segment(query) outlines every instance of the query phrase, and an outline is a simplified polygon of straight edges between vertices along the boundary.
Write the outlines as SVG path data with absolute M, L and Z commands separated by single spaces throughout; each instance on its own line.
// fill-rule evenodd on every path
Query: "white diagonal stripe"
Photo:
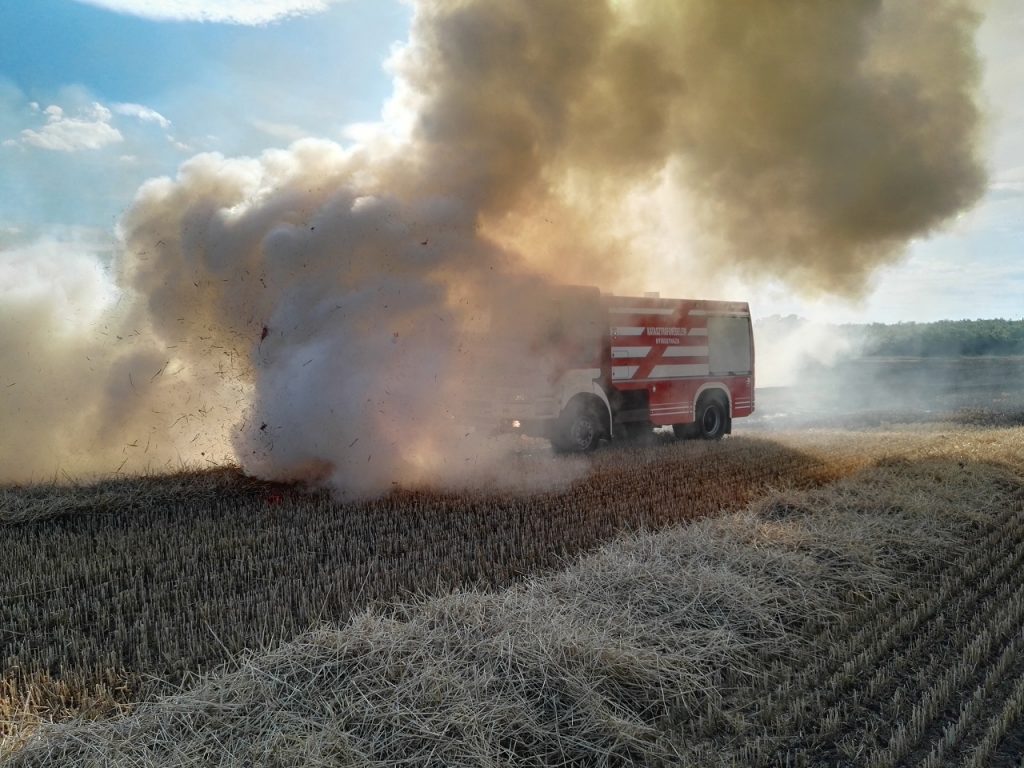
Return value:
M 615 314 L 646 315 L 674 315 L 678 310 L 673 308 L 656 308 L 634 307 L 622 307 L 620 308 L 611 308 L 609 312 Z
M 710 349 L 706 346 L 669 346 L 664 353 L 664 357 L 707 357 Z
M 659 365 L 655 366 L 649 378 L 670 378 L 696 376 L 705 376 L 709 375 L 709 364 L 678 364 L 676 365 Z
M 613 380 L 620 379 L 628 379 L 632 377 L 640 367 L 638 366 L 612 366 L 612 376 Z
M 638 346 L 634 347 L 612 347 L 612 358 L 645 358 L 651 349 L 651 346 Z

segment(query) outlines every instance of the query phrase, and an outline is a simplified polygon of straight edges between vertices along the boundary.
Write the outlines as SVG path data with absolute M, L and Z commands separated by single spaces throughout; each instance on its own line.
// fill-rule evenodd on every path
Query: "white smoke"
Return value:
M 374 494 L 400 484 L 464 484 L 502 477 L 495 462 L 508 451 L 473 422 L 467 404 L 499 382 L 475 364 L 479 335 L 496 303 L 515 293 L 525 312 L 535 291 L 513 257 L 477 234 L 474 211 L 461 200 L 436 196 L 397 198 L 395 160 L 309 139 L 254 159 L 228 159 L 215 155 L 201 155 L 184 164 L 176 180 L 158 180 L 144 186 L 123 223 L 128 254 L 152 249 L 159 258 L 122 263 L 121 281 L 138 293 L 153 331 L 166 340 L 181 337 L 188 366 L 210 381 L 223 360 L 214 350 L 229 350 L 251 388 L 239 401 L 238 428 L 233 439 L 235 454 L 247 471 L 266 478 L 325 480 L 351 494 Z M 506 477 L 506 483 L 531 485 L 529 478 Z
M 474 423 L 474 402 L 500 385 L 507 369 L 536 369 L 529 322 L 549 280 L 618 286 L 645 269 L 645 245 L 672 239 L 622 215 L 642 209 L 648 190 L 684 190 L 701 204 L 689 214 L 714 243 L 714 263 L 785 279 L 808 290 L 859 290 L 874 267 L 894 257 L 904 239 L 932 227 L 976 198 L 983 178 L 974 150 L 976 58 L 969 42 L 978 19 L 956 1 L 937 2 L 912 25 L 895 5 L 874 0 L 765 9 L 695 0 L 673 4 L 579 0 L 559 3 L 421 0 L 409 42 L 395 58 L 396 98 L 386 115 L 402 115 L 399 128 L 363 132 L 351 147 L 310 139 L 251 159 L 202 154 L 183 164 L 176 176 L 147 182 L 120 224 L 124 247 L 113 270 L 120 304 L 115 312 L 82 288 L 93 315 L 69 338 L 53 334 L 63 310 L 41 295 L 1 321 L 3 370 L 22 369 L 34 400 L 4 400 L 4 419 L 22 418 L 17 430 L 35 433 L 26 452 L 5 441 L 5 479 L 36 477 L 57 465 L 79 471 L 124 471 L 232 457 L 261 478 L 325 480 L 346 493 L 369 495 L 401 485 L 549 482 L 551 477 L 524 478 L 509 470 L 509 445 L 486 438 Z M 62 386 L 48 390 L 22 339 L 32 312 L 38 315 L 28 336 Z M 519 349 L 494 350 L 506 318 L 517 318 Z M 93 371 L 80 365 L 83 350 L 92 354 Z
M 1 347 L 4 440 L 0 441 L 0 465 L 5 480 L 61 479 L 99 471 L 112 472 L 130 463 L 134 472 L 151 467 L 163 468 L 193 447 L 197 457 L 208 452 L 224 461 L 227 447 L 215 431 L 184 433 L 190 417 L 195 420 L 202 390 L 189 375 L 174 380 L 174 352 L 151 338 L 125 318 L 120 306 L 124 295 L 94 252 L 85 245 L 44 239 L 30 245 L 0 251 L 0 304 L 3 308 Z

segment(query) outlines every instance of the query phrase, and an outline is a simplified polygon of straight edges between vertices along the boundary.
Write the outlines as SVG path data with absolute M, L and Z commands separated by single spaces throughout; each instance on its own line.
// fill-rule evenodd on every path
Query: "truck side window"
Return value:
M 708 318 L 709 356 L 710 375 L 745 375 L 751 373 L 751 342 L 750 319 L 746 317 L 713 316 Z

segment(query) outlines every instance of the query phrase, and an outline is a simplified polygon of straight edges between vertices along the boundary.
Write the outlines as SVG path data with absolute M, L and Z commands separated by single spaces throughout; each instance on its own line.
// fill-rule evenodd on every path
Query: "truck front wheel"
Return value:
M 575 400 L 570 402 L 560 417 L 556 426 L 556 433 L 553 437 L 552 444 L 556 451 L 569 452 L 589 452 L 596 448 L 604 432 L 603 420 L 596 407 L 584 400 Z

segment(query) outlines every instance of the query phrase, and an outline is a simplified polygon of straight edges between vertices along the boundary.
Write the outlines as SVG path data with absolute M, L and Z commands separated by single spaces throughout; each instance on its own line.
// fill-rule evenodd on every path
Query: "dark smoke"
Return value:
M 147 182 L 122 222 L 124 249 L 115 268 L 120 307 L 99 309 L 87 329 L 64 328 L 51 301 L 40 295 L 2 320 L 4 370 L 20 370 L 37 399 L 4 399 L 4 422 L 33 437 L 27 445 L 7 439 L 1 457 L 6 480 L 40 476 L 60 466 L 76 472 L 126 470 L 231 456 L 264 478 L 319 478 L 351 493 L 372 494 L 400 484 L 492 482 L 506 450 L 467 427 L 465 408 L 487 370 L 496 307 L 510 305 L 526 318 L 545 280 L 636 288 L 655 251 L 700 251 L 702 265 L 787 281 L 803 291 L 856 293 L 876 267 L 895 258 L 907 239 L 925 234 L 976 200 L 985 182 L 976 147 L 978 60 L 971 41 L 980 17 L 964 2 L 753 2 L 607 0 L 424 0 L 418 3 L 410 40 L 394 61 L 396 96 L 386 112 L 392 126 L 350 148 L 312 139 L 254 158 L 194 157 L 171 178 Z M 653 209 L 700 223 L 700 237 L 682 244 L 654 225 Z M 73 396 L 40 384 L 47 376 L 74 379 Z M 96 334 L 104 323 L 118 344 Z
M 475 201 L 487 222 L 510 216 L 543 220 L 545 211 L 585 213 L 575 220 L 595 258 L 580 264 L 587 274 L 597 261 L 616 260 L 615 249 L 594 247 L 611 234 L 629 234 L 615 217 L 625 194 L 663 173 L 687 190 L 718 261 L 734 269 L 788 281 L 807 291 L 858 292 L 874 268 L 894 258 L 908 238 L 923 235 L 980 198 L 986 179 L 976 146 L 980 121 L 975 95 L 981 72 L 972 39 L 981 16 L 965 2 L 802 1 L 773 3 L 689 2 L 537 2 L 439 2 L 423 4 L 400 70 L 414 92 L 416 139 L 428 178 L 450 177 L 458 194 Z M 620 259 L 611 268 L 624 272 L 634 268 Z M 530 242 L 530 259 L 545 243 Z

